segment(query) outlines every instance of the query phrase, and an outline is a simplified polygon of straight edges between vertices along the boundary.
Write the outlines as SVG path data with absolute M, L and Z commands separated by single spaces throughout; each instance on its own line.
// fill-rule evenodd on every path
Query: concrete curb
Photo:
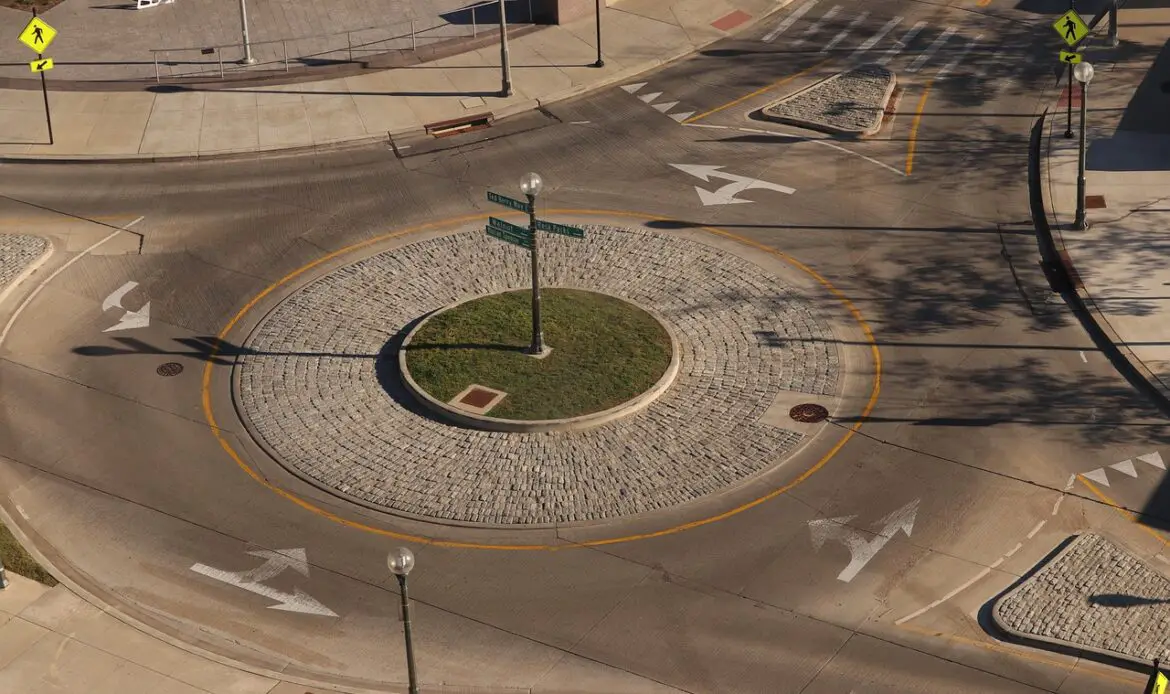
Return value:
M 0 155 L 0 163 L 17 164 L 50 163 L 81 164 L 175 163 L 182 162 L 242 159 L 251 157 L 301 154 L 311 152 L 327 152 L 360 147 L 398 136 L 420 132 L 421 127 L 413 126 L 401 130 L 388 132 L 386 136 L 368 135 L 326 143 L 285 147 L 259 148 L 202 154 L 139 154 L 87 156 L 81 155 Z M 604 88 L 683 58 L 723 39 L 742 33 L 789 5 L 794 0 L 777 0 L 770 9 L 736 27 L 734 32 L 676 50 L 663 57 L 649 59 L 594 81 L 560 90 L 547 97 L 538 97 L 491 112 L 496 119 L 501 119 L 543 107 Z
M 668 335 L 671 346 L 671 359 L 665 371 L 650 389 L 626 401 L 608 409 L 575 417 L 549 420 L 512 420 L 481 415 L 458 409 L 439 400 L 424 390 L 411 376 L 407 363 L 406 351 L 415 335 L 430 320 L 463 304 L 483 298 L 478 296 L 443 308 L 426 316 L 412 328 L 397 351 L 399 376 L 405 388 L 424 407 L 440 417 L 470 428 L 511 433 L 538 433 L 558 431 L 581 431 L 596 427 L 643 410 L 670 388 L 678 373 L 681 359 L 679 345 L 673 330 L 656 312 L 622 297 L 595 290 L 588 290 L 592 293 L 616 299 L 639 309 L 652 316 Z M 559 289 L 552 286 L 543 289 Z
M 1098 537 L 1107 540 L 1104 536 L 1094 533 L 1083 533 L 1078 535 L 1056 554 L 1048 558 L 1042 566 L 995 599 L 992 607 L 989 611 L 994 626 L 1005 634 L 1020 642 L 1060 652 L 1073 651 L 1077 653 L 1092 654 L 1106 659 L 1150 667 L 1152 662 L 1122 653 L 1094 647 L 1060 639 L 1019 631 L 1001 622 L 1000 609 L 1003 603 L 1025 587 L 1035 576 L 1060 560 L 1068 553 L 1077 547 L 1078 543 L 1092 537 Z M 1131 556 L 1152 571 L 1158 573 L 1145 561 L 1131 554 Z
M 50 257 L 53 253 L 55 249 L 51 239 L 37 235 L 29 235 L 39 237 L 46 241 L 46 248 L 39 257 L 35 259 L 30 263 L 10 282 L 4 287 L 0 287 L 0 305 L 13 293 L 18 286 L 38 270 Z

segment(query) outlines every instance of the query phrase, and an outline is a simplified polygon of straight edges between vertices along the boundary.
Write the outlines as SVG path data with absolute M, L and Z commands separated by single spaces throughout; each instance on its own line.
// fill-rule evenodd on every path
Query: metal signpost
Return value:
M 32 12 L 32 18 L 19 35 L 19 40 L 38 54 L 37 60 L 29 63 L 31 71 L 40 74 L 50 146 L 54 143 L 45 72 L 54 68 L 53 60 L 49 58 L 44 58 L 43 54 L 59 32 L 38 17 L 35 7 Z
M 1054 22 L 1052 26 L 1070 48 L 1074 49 L 1089 33 L 1088 27 L 1075 9 L 1070 9 Z M 1061 51 L 1061 61 L 1065 63 L 1068 71 L 1067 78 L 1067 123 L 1065 137 L 1069 138 L 1073 137 L 1072 125 L 1073 65 L 1081 61 L 1081 55 L 1075 52 Z
M 531 253 L 532 316 L 532 339 L 528 353 L 534 356 L 543 356 L 546 352 L 541 325 L 538 230 L 576 238 L 584 238 L 584 229 L 535 219 L 535 199 L 544 184 L 537 174 L 526 174 L 521 186 L 527 197 L 527 203 L 491 192 L 486 193 L 488 201 L 514 210 L 529 213 L 529 224 L 527 228 L 489 216 L 486 232 L 488 236 L 525 248 Z

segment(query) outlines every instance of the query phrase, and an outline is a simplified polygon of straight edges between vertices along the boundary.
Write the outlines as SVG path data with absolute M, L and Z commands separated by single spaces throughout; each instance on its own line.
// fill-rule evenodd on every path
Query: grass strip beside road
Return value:
M 602 411 L 623 403 L 652 388 L 666 370 L 672 357 L 670 336 L 652 315 L 620 299 L 592 292 L 564 289 L 548 289 L 541 291 L 543 340 L 553 351 L 541 360 L 524 353 L 531 343 L 531 291 L 525 290 L 506 292 L 476 299 L 432 317 L 416 332 L 406 350 L 407 365 L 415 382 L 439 401 L 448 402 L 473 383 L 508 393 L 487 415 L 506 419 L 535 420 L 566 418 Z
M 49 586 L 55 586 L 58 582 L 52 575 L 37 563 L 19 543 L 6 526 L 0 523 L 0 558 L 6 570 Z

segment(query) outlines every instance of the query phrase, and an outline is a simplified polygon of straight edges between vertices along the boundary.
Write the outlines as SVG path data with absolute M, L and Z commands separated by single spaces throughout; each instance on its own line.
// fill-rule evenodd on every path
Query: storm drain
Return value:
M 473 115 L 455 119 L 424 125 L 425 131 L 434 137 L 447 137 L 463 133 L 476 131 L 491 127 L 493 120 L 491 112 L 485 114 Z

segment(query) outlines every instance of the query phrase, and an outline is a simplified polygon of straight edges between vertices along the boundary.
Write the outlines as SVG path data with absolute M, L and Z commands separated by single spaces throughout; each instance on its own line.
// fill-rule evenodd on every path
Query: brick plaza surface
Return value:
M 0 234 L 0 294 L 4 291 L 26 268 L 37 260 L 49 247 L 48 241 L 42 237 L 20 234 Z
M 526 434 L 474 431 L 444 424 L 417 412 L 399 386 L 395 355 L 386 347 L 393 337 L 421 315 L 468 297 L 529 287 L 529 253 L 488 237 L 481 231 L 463 232 L 390 250 L 327 274 L 294 293 L 267 316 L 248 339 L 238 369 L 237 403 L 255 435 L 286 465 L 324 485 L 364 501 L 408 514 L 473 523 L 532 524 L 607 519 L 669 507 L 723 490 L 783 460 L 803 440 L 800 433 L 757 422 L 781 390 L 805 392 L 818 402 L 838 392 L 838 354 L 831 329 L 809 302 L 784 282 L 736 255 L 700 243 L 647 231 L 586 225 L 586 239 L 543 236 L 541 265 L 543 285 L 604 291 L 653 311 L 672 328 L 680 347 L 680 372 L 671 389 L 643 411 L 588 431 Z
M 1122 548 L 1095 534 L 1084 534 L 1077 538 L 1049 563 L 996 603 L 992 613 L 998 625 L 1024 636 L 1068 646 L 1088 648 L 1143 661 L 1159 658 L 1164 662 L 1170 657 L 1170 581 Z

